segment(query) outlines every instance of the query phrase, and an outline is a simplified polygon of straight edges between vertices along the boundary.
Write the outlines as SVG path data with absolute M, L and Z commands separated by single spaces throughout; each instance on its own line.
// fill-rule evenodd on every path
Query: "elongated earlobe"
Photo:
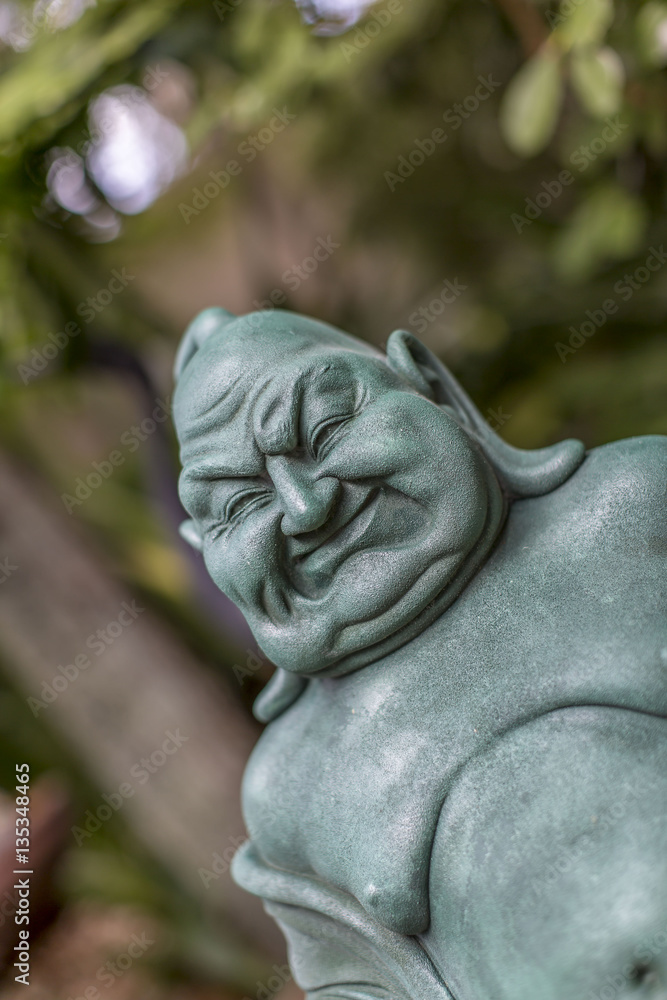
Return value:
M 203 547 L 203 540 L 195 521 L 188 519 L 179 525 L 179 533 L 184 540 L 194 549 L 201 552 Z
M 585 446 L 577 439 L 569 439 L 549 447 L 537 450 L 524 450 L 513 447 L 496 434 L 457 380 L 441 361 L 410 332 L 399 330 L 391 334 L 387 346 L 387 362 L 410 386 L 452 413 L 459 424 L 480 446 L 494 470 L 507 496 L 515 499 L 546 494 L 566 481 L 579 466 L 585 457 Z

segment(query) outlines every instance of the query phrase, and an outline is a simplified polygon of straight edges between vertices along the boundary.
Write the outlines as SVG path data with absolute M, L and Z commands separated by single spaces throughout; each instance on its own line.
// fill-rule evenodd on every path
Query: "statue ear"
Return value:
M 386 350 L 387 362 L 390 368 L 410 385 L 415 390 L 433 401 L 437 398 L 434 386 L 437 381 L 437 377 L 429 360 L 430 351 L 415 337 L 407 331 L 397 330 L 389 337 Z
M 211 307 L 199 313 L 186 330 L 183 336 L 176 355 L 174 366 L 174 381 L 178 381 L 186 366 L 206 341 L 210 337 L 236 318 L 228 311 L 220 307 Z
M 570 439 L 546 448 L 535 450 L 518 449 L 505 442 L 493 431 L 484 417 L 456 379 L 441 361 L 410 332 L 399 330 L 391 334 L 387 344 L 387 361 L 390 367 L 418 392 L 449 411 L 461 426 L 480 447 L 493 467 L 506 493 L 514 498 L 544 495 L 559 486 L 578 468 L 585 456 L 585 446 L 578 440 Z
M 194 549 L 201 552 L 203 547 L 203 540 L 195 521 L 190 518 L 179 525 L 179 533 L 184 540 Z
M 490 430 L 486 421 L 476 406 L 452 374 L 434 353 L 409 331 L 397 330 L 389 338 L 387 345 L 387 360 L 391 368 L 419 392 L 439 405 L 447 407 L 466 430 L 477 436 L 482 431 Z

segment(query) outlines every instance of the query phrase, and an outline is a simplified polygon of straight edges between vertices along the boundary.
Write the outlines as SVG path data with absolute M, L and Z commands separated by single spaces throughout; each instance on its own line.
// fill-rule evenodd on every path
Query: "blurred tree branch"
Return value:
M 522 45 L 525 55 L 529 57 L 539 50 L 549 36 L 549 31 L 540 14 L 534 6 L 526 0 L 495 0 L 496 4 L 503 12 L 506 18 L 513 26 Z
M 4 455 L 0 455 L 0 551 L 10 553 L 17 568 L 4 586 L 0 611 L 0 655 L 30 703 L 33 714 L 42 722 L 45 713 L 51 725 L 77 753 L 96 785 L 111 794 L 131 776 L 133 763 L 149 757 L 169 732 L 181 733 L 187 747 L 174 758 L 167 781 L 150 782 L 124 804 L 123 817 L 152 854 L 162 860 L 197 906 L 222 914 L 237 930 L 240 937 L 280 956 L 282 943 L 276 930 L 262 914 L 257 901 L 234 886 L 227 869 L 208 887 L 197 871 L 212 866 L 215 853 L 236 849 L 244 829 L 239 806 L 239 789 L 242 772 L 258 731 L 228 687 L 215 681 L 169 627 L 144 607 L 113 578 L 90 544 L 64 516 L 41 498 L 38 484 Z M 104 649 L 104 660 L 96 670 L 86 641 L 115 621 L 123 607 L 141 618 L 118 641 Z M 84 650 L 91 667 L 71 670 L 66 695 L 47 693 L 60 664 L 71 664 Z

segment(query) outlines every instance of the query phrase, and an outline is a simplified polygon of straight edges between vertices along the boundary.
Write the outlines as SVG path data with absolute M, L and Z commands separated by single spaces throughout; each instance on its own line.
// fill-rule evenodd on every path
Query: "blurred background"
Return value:
M 156 1000 L 296 1000 L 280 938 L 256 902 L 232 886 L 228 863 L 245 835 L 238 801 L 242 769 L 260 730 L 249 709 L 273 670 L 254 645 L 238 612 L 209 584 L 200 561 L 178 540 L 177 455 L 170 421 L 171 367 L 179 335 L 198 310 L 217 303 L 237 313 L 281 307 L 311 314 L 380 345 L 399 326 L 414 331 L 455 371 L 495 429 L 516 445 L 534 448 L 574 434 L 591 447 L 634 433 L 667 433 L 667 182 L 667 2 L 632 0 L 209 0 L 2 0 L 0 12 L 0 960 L 6 972 L 0 996 L 58 1000 Z M 31 769 L 31 986 L 16 984 L 15 770 L 24 763 Z

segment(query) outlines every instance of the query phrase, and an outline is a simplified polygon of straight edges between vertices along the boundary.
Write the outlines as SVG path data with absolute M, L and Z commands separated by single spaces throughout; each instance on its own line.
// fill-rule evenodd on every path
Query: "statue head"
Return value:
M 544 494 L 562 483 L 583 459 L 583 445 L 572 440 L 538 452 L 520 452 L 499 439 L 447 369 L 410 332 L 393 332 L 384 353 L 326 324 L 282 311 L 256 313 L 237 318 L 218 308 L 200 314 L 185 334 L 176 362 L 175 422 L 181 446 L 180 495 L 191 518 L 182 529 L 185 538 L 202 551 L 211 578 L 243 611 L 261 648 L 279 667 L 304 674 L 341 674 L 379 658 L 417 635 L 449 606 L 489 555 L 512 499 Z

